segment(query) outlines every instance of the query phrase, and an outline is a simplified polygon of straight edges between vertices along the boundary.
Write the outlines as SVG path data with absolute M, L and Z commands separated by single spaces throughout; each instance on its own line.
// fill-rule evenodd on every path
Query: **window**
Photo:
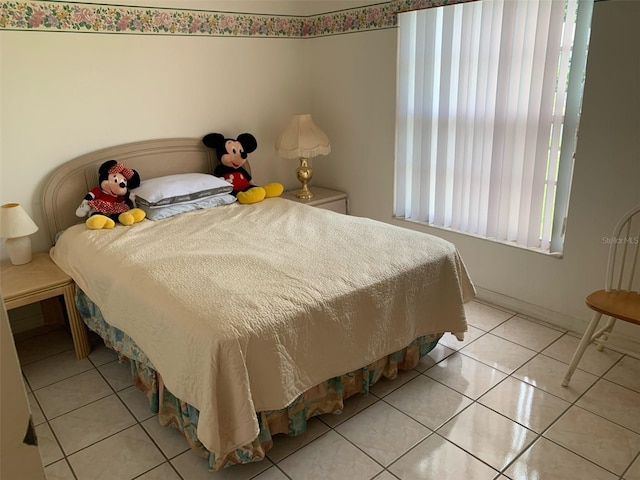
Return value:
M 576 138 L 582 95 L 593 0 L 487 0 L 426 9 L 399 14 L 399 43 L 394 216 L 558 255 L 562 252 L 564 220 L 567 212 Z

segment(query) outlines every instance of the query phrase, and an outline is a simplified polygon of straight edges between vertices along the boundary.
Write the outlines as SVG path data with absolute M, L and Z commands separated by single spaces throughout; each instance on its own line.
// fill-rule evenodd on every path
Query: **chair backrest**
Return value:
M 635 275 L 639 268 L 640 232 L 640 206 L 636 206 L 624 215 L 615 227 L 612 237 L 607 239 L 610 245 L 606 283 L 605 290 L 640 291 L 640 275 Z

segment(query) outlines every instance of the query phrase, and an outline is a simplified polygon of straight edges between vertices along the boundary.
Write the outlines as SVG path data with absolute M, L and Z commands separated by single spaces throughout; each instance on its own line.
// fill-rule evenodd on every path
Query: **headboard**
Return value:
M 52 244 L 53 244 L 57 233 L 83 220 L 74 214 L 83 198 L 90 190 L 98 185 L 98 167 L 107 160 L 114 159 L 139 172 L 142 180 L 173 174 L 195 172 L 212 173 L 218 162 L 215 151 L 204 146 L 200 138 L 172 138 L 135 142 L 106 148 L 80 156 L 65 163 L 55 170 L 44 186 L 42 201 L 44 216 Z

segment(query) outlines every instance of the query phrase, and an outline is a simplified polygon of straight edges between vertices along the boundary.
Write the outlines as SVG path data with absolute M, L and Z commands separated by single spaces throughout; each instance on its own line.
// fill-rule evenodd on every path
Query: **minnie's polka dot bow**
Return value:
M 130 178 L 134 175 L 134 171 L 126 167 L 122 164 L 118 163 L 109 169 L 109 173 L 113 174 L 118 173 L 122 174 L 127 180 L 132 179 Z

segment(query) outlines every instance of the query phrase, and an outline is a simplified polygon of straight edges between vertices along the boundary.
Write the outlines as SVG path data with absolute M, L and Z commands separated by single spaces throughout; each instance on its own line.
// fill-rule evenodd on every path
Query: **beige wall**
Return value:
M 602 236 L 609 236 L 618 217 L 640 201 L 640 78 L 640 2 L 612 0 L 595 4 L 587 79 L 567 230 L 564 257 L 559 259 L 466 236 L 398 221 L 393 223 L 445 237 L 458 246 L 482 297 L 546 318 L 573 329 L 580 330 L 591 314 L 584 304 L 585 292 L 602 287 L 608 250 L 602 241 Z M 325 123 L 333 117 L 329 127 L 334 148 L 329 162 L 315 161 L 317 182 L 345 189 L 349 194 L 352 213 L 390 222 L 393 203 L 394 119 L 396 37 L 394 29 L 313 40 L 311 50 L 322 62 L 314 77 L 312 99 L 324 101 L 313 106 Z
M 312 109 L 318 123 L 325 129 L 332 142 L 332 152 L 329 158 L 317 157 L 314 161 L 316 180 L 318 184 L 329 185 L 348 192 L 351 213 L 386 221 L 391 220 L 393 193 L 395 143 L 395 87 L 396 29 L 376 31 L 314 39 L 306 45 L 308 56 L 316 59 L 317 67 L 312 78 Z
M 289 115 L 306 106 L 305 84 L 300 81 L 298 39 L 196 38 L 173 36 L 146 36 L 2 31 L 0 35 L 1 79 L 1 155 L 0 201 L 20 202 L 42 228 L 40 194 L 45 179 L 60 164 L 76 156 L 107 146 L 147 139 L 184 136 L 197 137 L 217 130 L 232 137 L 247 130 L 259 139 L 258 150 L 251 155 L 253 173 L 259 183 L 278 179 L 291 185 L 296 183 L 291 164 L 275 158 L 274 145 L 277 136 L 287 123 Z M 31 237 L 35 251 L 48 249 L 47 235 L 42 229 Z
M 230 38 L 202 38 L 1 31 L 0 36 L 0 79 L 1 157 L 0 202 L 20 201 L 42 226 L 39 196 L 43 183 L 52 170 L 68 159 L 96 149 L 125 142 L 172 136 L 199 136 L 219 129 L 228 134 L 250 131 L 258 137 L 259 147 L 250 159 L 258 182 L 280 180 L 290 187 L 296 186 L 292 162 L 275 158 L 273 143 L 291 113 L 310 112 L 332 140 L 332 154 L 314 159 L 315 183 L 348 191 L 352 213 L 391 222 L 393 195 L 396 31 L 391 29 L 303 40 Z M 585 292 L 601 286 L 607 251 L 601 238 L 609 234 L 617 217 L 640 200 L 639 93 L 639 34 L 640 2 L 611 0 L 596 3 L 588 76 L 567 231 L 565 254 L 562 260 L 439 230 L 406 225 L 445 237 L 458 245 L 482 296 L 579 329 L 589 314 L 583 302 Z M 49 246 L 44 231 L 33 236 L 35 250 L 44 250 Z M 212 9 L 225 2 L 210 2 Z

